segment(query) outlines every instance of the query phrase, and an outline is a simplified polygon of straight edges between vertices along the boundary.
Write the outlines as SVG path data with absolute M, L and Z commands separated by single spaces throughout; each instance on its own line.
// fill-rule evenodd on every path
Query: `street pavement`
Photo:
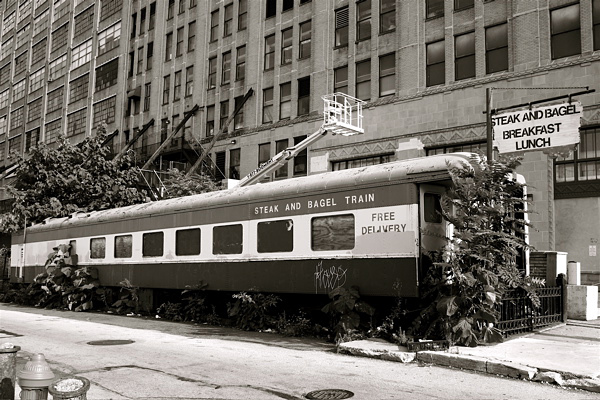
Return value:
M 569 320 L 565 323 L 543 329 L 506 340 L 502 343 L 471 348 L 465 347 L 452 347 L 447 351 L 421 351 L 416 353 L 408 352 L 406 348 L 383 341 L 374 339 L 344 343 L 339 346 L 339 351 L 349 354 L 402 362 L 419 362 L 506 376 L 522 379 L 545 382 L 562 386 L 600 393 L 600 319 L 589 321 Z
M 437 365 L 485 374 L 500 375 L 524 380 L 539 381 L 554 385 L 600 393 L 600 320 L 588 321 L 569 321 L 565 324 L 561 324 L 513 338 L 499 344 L 471 348 L 453 347 L 446 351 L 430 351 L 410 352 L 393 344 L 379 340 L 369 340 L 349 342 L 340 345 L 337 350 L 342 353 L 379 359 L 424 365 Z M 286 342 L 285 347 L 293 346 L 298 349 L 310 349 L 318 351 L 331 351 L 331 345 L 309 338 L 294 338 L 293 342 Z M 229 330 L 227 335 L 239 335 L 239 339 L 247 342 L 261 343 L 264 339 L 264 334 Z M 124 318 L 94 313 L 94 321 L 110 325 Z M 87 375 L 93 381 L 88 398 L 103 398 L 101 386 L 96 386 L 92 375 Z M 89 320 L 89 316 L 84 313 L 61 312 L 63 316 L 72 319 Z M 185 324 L 165 324 L 162 332 L 167 334 L 171 330 L 187 329 Z M 127 326 L 142 328 L 148 321 L 127 318 Z M 21 369 L 27 360 L 23 357 L 18 357 L 17 371 Z M 9 336 L 3 339 L 0 325 L 0 344 L 10 340 Z M 62 377 L 61 371 L 54 370 L 58 377 Z M 216 327 L 214 335 L 222 335 Z M 22 389 L 16 387 L 17 398 Z M 151 375 L 151 370 L 146 378 L 155 379 Z M 35 314 L 43 310 L 30 310 Z

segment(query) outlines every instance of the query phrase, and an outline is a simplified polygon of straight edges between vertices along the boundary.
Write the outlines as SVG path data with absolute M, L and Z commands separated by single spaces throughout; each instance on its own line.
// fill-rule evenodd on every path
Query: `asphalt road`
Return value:
M 433 366 L 399 363 L 337 354 L 332 345 L 319 340 L 290 338 L 268 333 L 252 333 L 203 325 L 180 324 L 158 320 L 101 314 L 32 309 L 0 303 L 0 343 L 10 342 L 21 347 L 19 365 L 26 361 L 26 357 L 42 352 L 57 376 L 79 375 L 93 381 L 87 400 L 104 399 L 304 399 L 307 393 L 323 389 L 343 389 L 354 393 L 353 399 L 596 399 L 598 394 L 561 388 L 546 384 L 522 381 Z M 129 344 L 111 345 L 91 345 L 90 342 L 112 340 L 133 341 Z

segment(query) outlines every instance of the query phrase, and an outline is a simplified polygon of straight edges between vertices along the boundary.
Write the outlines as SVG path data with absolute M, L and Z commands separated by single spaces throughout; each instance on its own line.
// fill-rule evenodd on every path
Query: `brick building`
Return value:
M 303 139 L 321 126 L 322 95 L 341 91 L 366 101 L 363 136 L 349 138 L 327 137 L 266 179 L 280 179 L 443 152 L 480 149 L 486 146 L 486 89 L 492 88 L 491 107 L 500 108 L 598 87 L 600 72 L 600 0 L 367 0 L 359 1 L 337 0 L 4 0 L 0 2 L 0 170 L 7 172 L 13 163 L 9 154 L 26 152 L 40 140 L 52 145 L 60 132 L 74 142 L 94 133 L 99 123 L 108 123 L 108 132 L 119 131 L 112 144 L 117 152 L 148 122 L 155 122 L 133 146 L 141 163 L 148 158 L 190 111 L 199 106 L 154 164 L 155 169 L 193 164 L 204 146 L 210 141 L 251 88 L 253 93 L 210 153 L 210 166 L 216 178 L 240 178 L 279 151 Z M 567 251 L 570 259 L 581 261 L 583 271 L 599 272 L 600 259 L 596 252 L 600 233 L 600 92 L 578 96 L 583 106 L 580 146 L 567 158 L 543 151 L 526 152 L 521 172 L 530 185 L 531 219 L 537 229 L 531 232 L 531 243 L 539 250 Z

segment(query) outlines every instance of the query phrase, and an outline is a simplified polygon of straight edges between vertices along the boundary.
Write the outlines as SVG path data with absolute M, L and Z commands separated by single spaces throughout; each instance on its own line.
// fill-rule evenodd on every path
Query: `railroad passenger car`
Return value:
M 50 219 L 12 236 L 12 279 L 28 282 L 43 270 L 48 255 L 58 244 L 70 244 L 78 266 L 96 266 L 102 286 L 117 286 L 126 277 L 135 287 L 178 290 L 203 280 L 209 290 L 240 291 L 255 288 L 263 292 L 308 294 L 325 293 L 339 286 L 358 286 L 363 295 L 417 297 L 424 251 L 441 249 L 449 227 L 438 213 L 440 196 L 451 184 L 449 168 L 470 168 L 470 162 L 476 155 L 468 153 L 453 153 L 338 171 L 191 196 L 87 213 L 77 213 L 67 218 Z

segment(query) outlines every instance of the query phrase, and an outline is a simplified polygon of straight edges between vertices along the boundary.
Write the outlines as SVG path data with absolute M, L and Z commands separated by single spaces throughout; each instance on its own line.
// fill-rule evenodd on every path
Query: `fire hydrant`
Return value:
M 36 354 L 25 364 L 24 368 L 17 373 L 18 382 L 22 390 L 20 396 L 20 400 L 47 400 L 48 396 L 48 388 L 54 379 L 55 377 L 44 357 L 43 354 Z

